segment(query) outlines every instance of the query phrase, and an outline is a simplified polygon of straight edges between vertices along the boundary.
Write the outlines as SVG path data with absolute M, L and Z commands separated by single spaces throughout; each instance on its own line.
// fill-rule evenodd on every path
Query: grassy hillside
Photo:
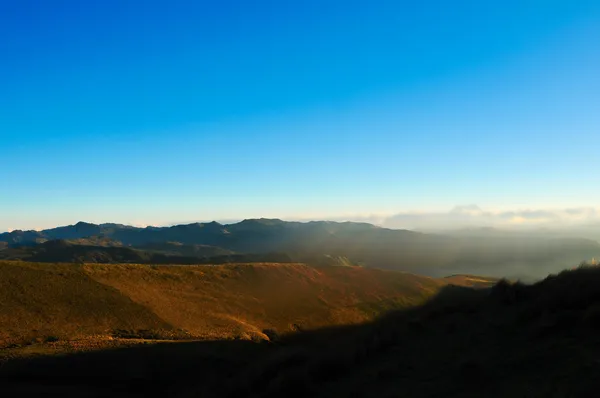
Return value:
M 136 246 L 136 248 L 147 251 L 160 253 L 173 256 L 210 257 L 232 255 L 236 253 L 232 251 L 214 246 L 194 244 L 196 245 L 185 245 L 178 242 L 155 242 Z
M 314 268 L 299 264 L 239 264 L 219 267 L 205 266 L 183 267 L 157 267 L 122 265 L 114 266 L 89 265 L 84 268 L 90 277 L 104 284 L 115 288 L 134 301 L 143 305 L 171 324 L 184 329 L 197 336 L 212 338 L 260 334 L 263 329 L 274 328 L 281 332 L 292 331 L 297 325 L 303 328 L 313 328 L 329 325 L 361 322 L 371 318 L 387 308 L 414 305 L 420 303 L 444 285 L 443 281 L 413 275 L 355 268 L 339 267 Z
M 161 251 L 154 249 L 158 246 L 166 247 L 163 245 L 152 245 L 152 250 L 118 246 L 119 244 L 109 240 L 89 239 L 82 239 L 73 240 L 53 240 L 33 245 L 21 245 L 0 250 L 0 260 L 14 261 L 16 260 L 32 262 L 67 263 L 109 263 L 116 264 L 120 263 L 141 264 L 178 264 L 182 265 L 201 264 L 220 264 L 240 262 L 294 262 L 288 255 L 281 253 L 237 254 L 213 247 L 186 247 L 186 245 L 169 245 L 175 248 L 182 247 L 181 252 L 191 254 L 189 255 L 179 253 L 175 250 Z M 86 243 L 101 243 L 98 245 L 90 245 Z M 215 253 L 214 256 L 206 257 L 210 253 Z
M 158 338 L 265 339 L 264 329 L 273 329 L 280 333 L 339 324 L 365 322 L 388 310 L 419 304 L 449 282 L 408 274 L 353 267 L 310 267 L 300 264 L 236 264 L 221 266 L 168 266 L 89 264 L 51 264 L 16 262 L 0 262 L 0 347 L 7 347 L 14 344 L 26 347 L 32 342 L 58 339 L 62 341 L 99 336 Z
M 174 328 L 144 306 L 136 303 L 116 289 L 98 282 L 91 278 L 81 266 L 74 265 L 23 263 L 11 263 L 1 262 L 0 267 L 0 346 L 5 346 L 15 343 L 22 344 L 35 339 L 76 338 L 97 334 L 110 334 L 113 330 L 134 328 L 139 329 L 169 330 Z
M 447 285 L 423 305 L 391 313 L 370 323 L 328 328 L 291 334 L 268 344 L 259 344 L 249 341 L 213 341 L 164 344 L 67 356 L 8 362 L 0 370 L 0 380 L 4 380 L 5 391 L 19 393 L 53 392 L 59 396 L 125 396 L 216 397 L 462 397 L 549 397 L 564 398 L 595 397 L 600 386 L 600 268 L 585 267 L 553 276 L 532 286 L 500 282 L 490 289 L 476 290 Z M 471 276 L 455 276 L 450 279 L 458 283 L 467 283 Z

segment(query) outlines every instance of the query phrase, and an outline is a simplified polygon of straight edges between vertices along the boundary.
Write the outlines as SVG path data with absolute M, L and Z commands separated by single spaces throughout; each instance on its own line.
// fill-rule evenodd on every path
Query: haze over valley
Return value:
M 384 228 L 365 223 L 319 221 L 305 222 L 287 222 L 276 219 L 249 219 L 237 223 L 224 225 L 216 222 L 159 227 L 140 228 L 118 224 L 95 224 L 80 222 L 74 225 L 39 231 L 16 231 L 0 234 L 0 259 L 51 262 L 185 264 L 248 262 L 299 262 L 314 265 L 347 265 L 403 271 L 438 277 L 460 274 L 475 274 L 532 281 L 600 256 L 600 243 L 591 239 L 554 236 L 550 233 L 506 231 L 490 229 L 459 230 L 445 234 L 434 234 Z
M 441 0 L 163 1 L 0 0 L 0 397 L 187 398 L 507 398 L 591 398 L 600 392 L 600 184 L 597 152 L 600 147 L 600 2 L 596 0 Z

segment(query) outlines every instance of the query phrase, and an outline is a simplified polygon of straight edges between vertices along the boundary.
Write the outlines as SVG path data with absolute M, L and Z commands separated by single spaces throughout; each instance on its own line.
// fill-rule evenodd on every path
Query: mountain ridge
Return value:
M 136 227 L 112 223 L 94 224 L 81 221 L 73 225 L 37 231 L 16 231 L 0 234 L 0 258 L 19 259 L 19 254 L 14 251 L 20 249 L 31 262 L 32 256 L 25 253 L 42 249 L 45 242 L 56 240 L 78 241 L 88 246 L 87 252 L 98 252 L 91 258 L 109 262 L 152 262 L 181 264 L 202 263 L 214 254 L 228 256 L 247 255 L 246 259 L 264 260 L 263 256 L 269 253 L 278 253 L 287 255 L 276 261 L 285 262 L 288 257 L 291 261 L 319 265 L 326 259 L 343 259 L 338 263 L 411 272 L 437 277 L 464 273 L 527 279 L 538 278 L 600 255 L 600 243 L 589 239 L 563 238 L 505 234 L 446 235 L 385 228 L 366 223 L 324 221 L 290 222 L 277 219 L 257 218 L 230 224 L 223 224 L 216 222 L 183 224 L 163 227 Z M 71 261 L 69 255 L 60 255 L 51 261 Z M 112 255 L 120 250 L 124 255 L 112 260 Z M 69 247 L 71 251 L 84 249 Z M 118 251 L 114 246 L 122 246 Z M 225 261 L 222 257 L 217 263 Z

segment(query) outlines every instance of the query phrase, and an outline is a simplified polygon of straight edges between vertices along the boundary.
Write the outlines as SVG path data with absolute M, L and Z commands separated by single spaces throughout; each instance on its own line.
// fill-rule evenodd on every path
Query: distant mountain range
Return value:
M 159 227 L 141 228 L 118 224 L 93 224 L 82 222 L 73 225 L 38 231 L 16 231 L 0 234 L 0 259 L 25 259 L 29 261 L 58 262 L 108 262 L 179 264 L 242 262 L 263 262 L 269 259 L 276 262 L 303 262 L 315 265 L 356 265 L 414 272 L 434 276 L 440 276 L 455 273 L 474 273 L 494 276 L 539 277 L 600 255 L 600 244 L 593 240 L 569 238 L 563 239 L 505 233 L 492 233 L 482 230 L 463 235 L 428 234 L 404 230 L 392 230 L 365 223 L 317 221 L 309 222 L 288 222 L 276 219 L 251 219 L 226 225 L 215 222 Z

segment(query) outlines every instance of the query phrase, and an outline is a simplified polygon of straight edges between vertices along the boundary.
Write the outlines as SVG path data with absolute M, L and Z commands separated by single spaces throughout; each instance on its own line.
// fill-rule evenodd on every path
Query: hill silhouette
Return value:
M 160 227 L 139 228 L 117 224 L 92 224 L 80 222 L 75 225 L 39 231 L 16 231 L 0 234 L 0 242 L 4 242 L 4 248 L 0 247 L 0 259 L 26 259 L 30 261 L 60 261 L 170 263 L 187 264 L 217 262 L 230 262 L 227 256 L 245 255 L 255 257 L 233 257 L 234 261 L 286 261 L 284 257 L 264 259 L 261 255 L 279 253 L 293 262 L 300 262 L 314 265 L 339 263 L 412 272 L 438 277 L 461 273 L 524 278 L 538 278 L 593 257 L 600 257 L 600 243 L 584 239 L 564 239 L 505 234 L 453 236 L 419 233 L 411 231 L 386 229 L 364 223 L 315 221 L 306 223 L 281 221 L 276 219 L 252 219 L 233 224 L 223 225 L 216 222 Z M 35 254 L 41 252 L 48 253 L 43 244 L 53 240 L 64 240 L 87 248 L 64 248 L 65 253 Z M 89 254 L 72 254 L 84 251 Z
M 447 285 L 423 305 L 390 313 L 370 323 L 303 331 L 281 336 L 266 343 L 247 341 L 219 341 L 172 343 L 63 356 L 8 361 L 0 370 L 6 391 L 35 394 L 39 390 L 68 396 L 89 396 L 254 397 L 400 397 L 595 397 L 600 386 L 600 338 L 598 332 L 600 325 L 600 268 L 585 267 L 552 276 L 531 286 L 501 281 L 491 288 L 475 290 L 458 286 Z

